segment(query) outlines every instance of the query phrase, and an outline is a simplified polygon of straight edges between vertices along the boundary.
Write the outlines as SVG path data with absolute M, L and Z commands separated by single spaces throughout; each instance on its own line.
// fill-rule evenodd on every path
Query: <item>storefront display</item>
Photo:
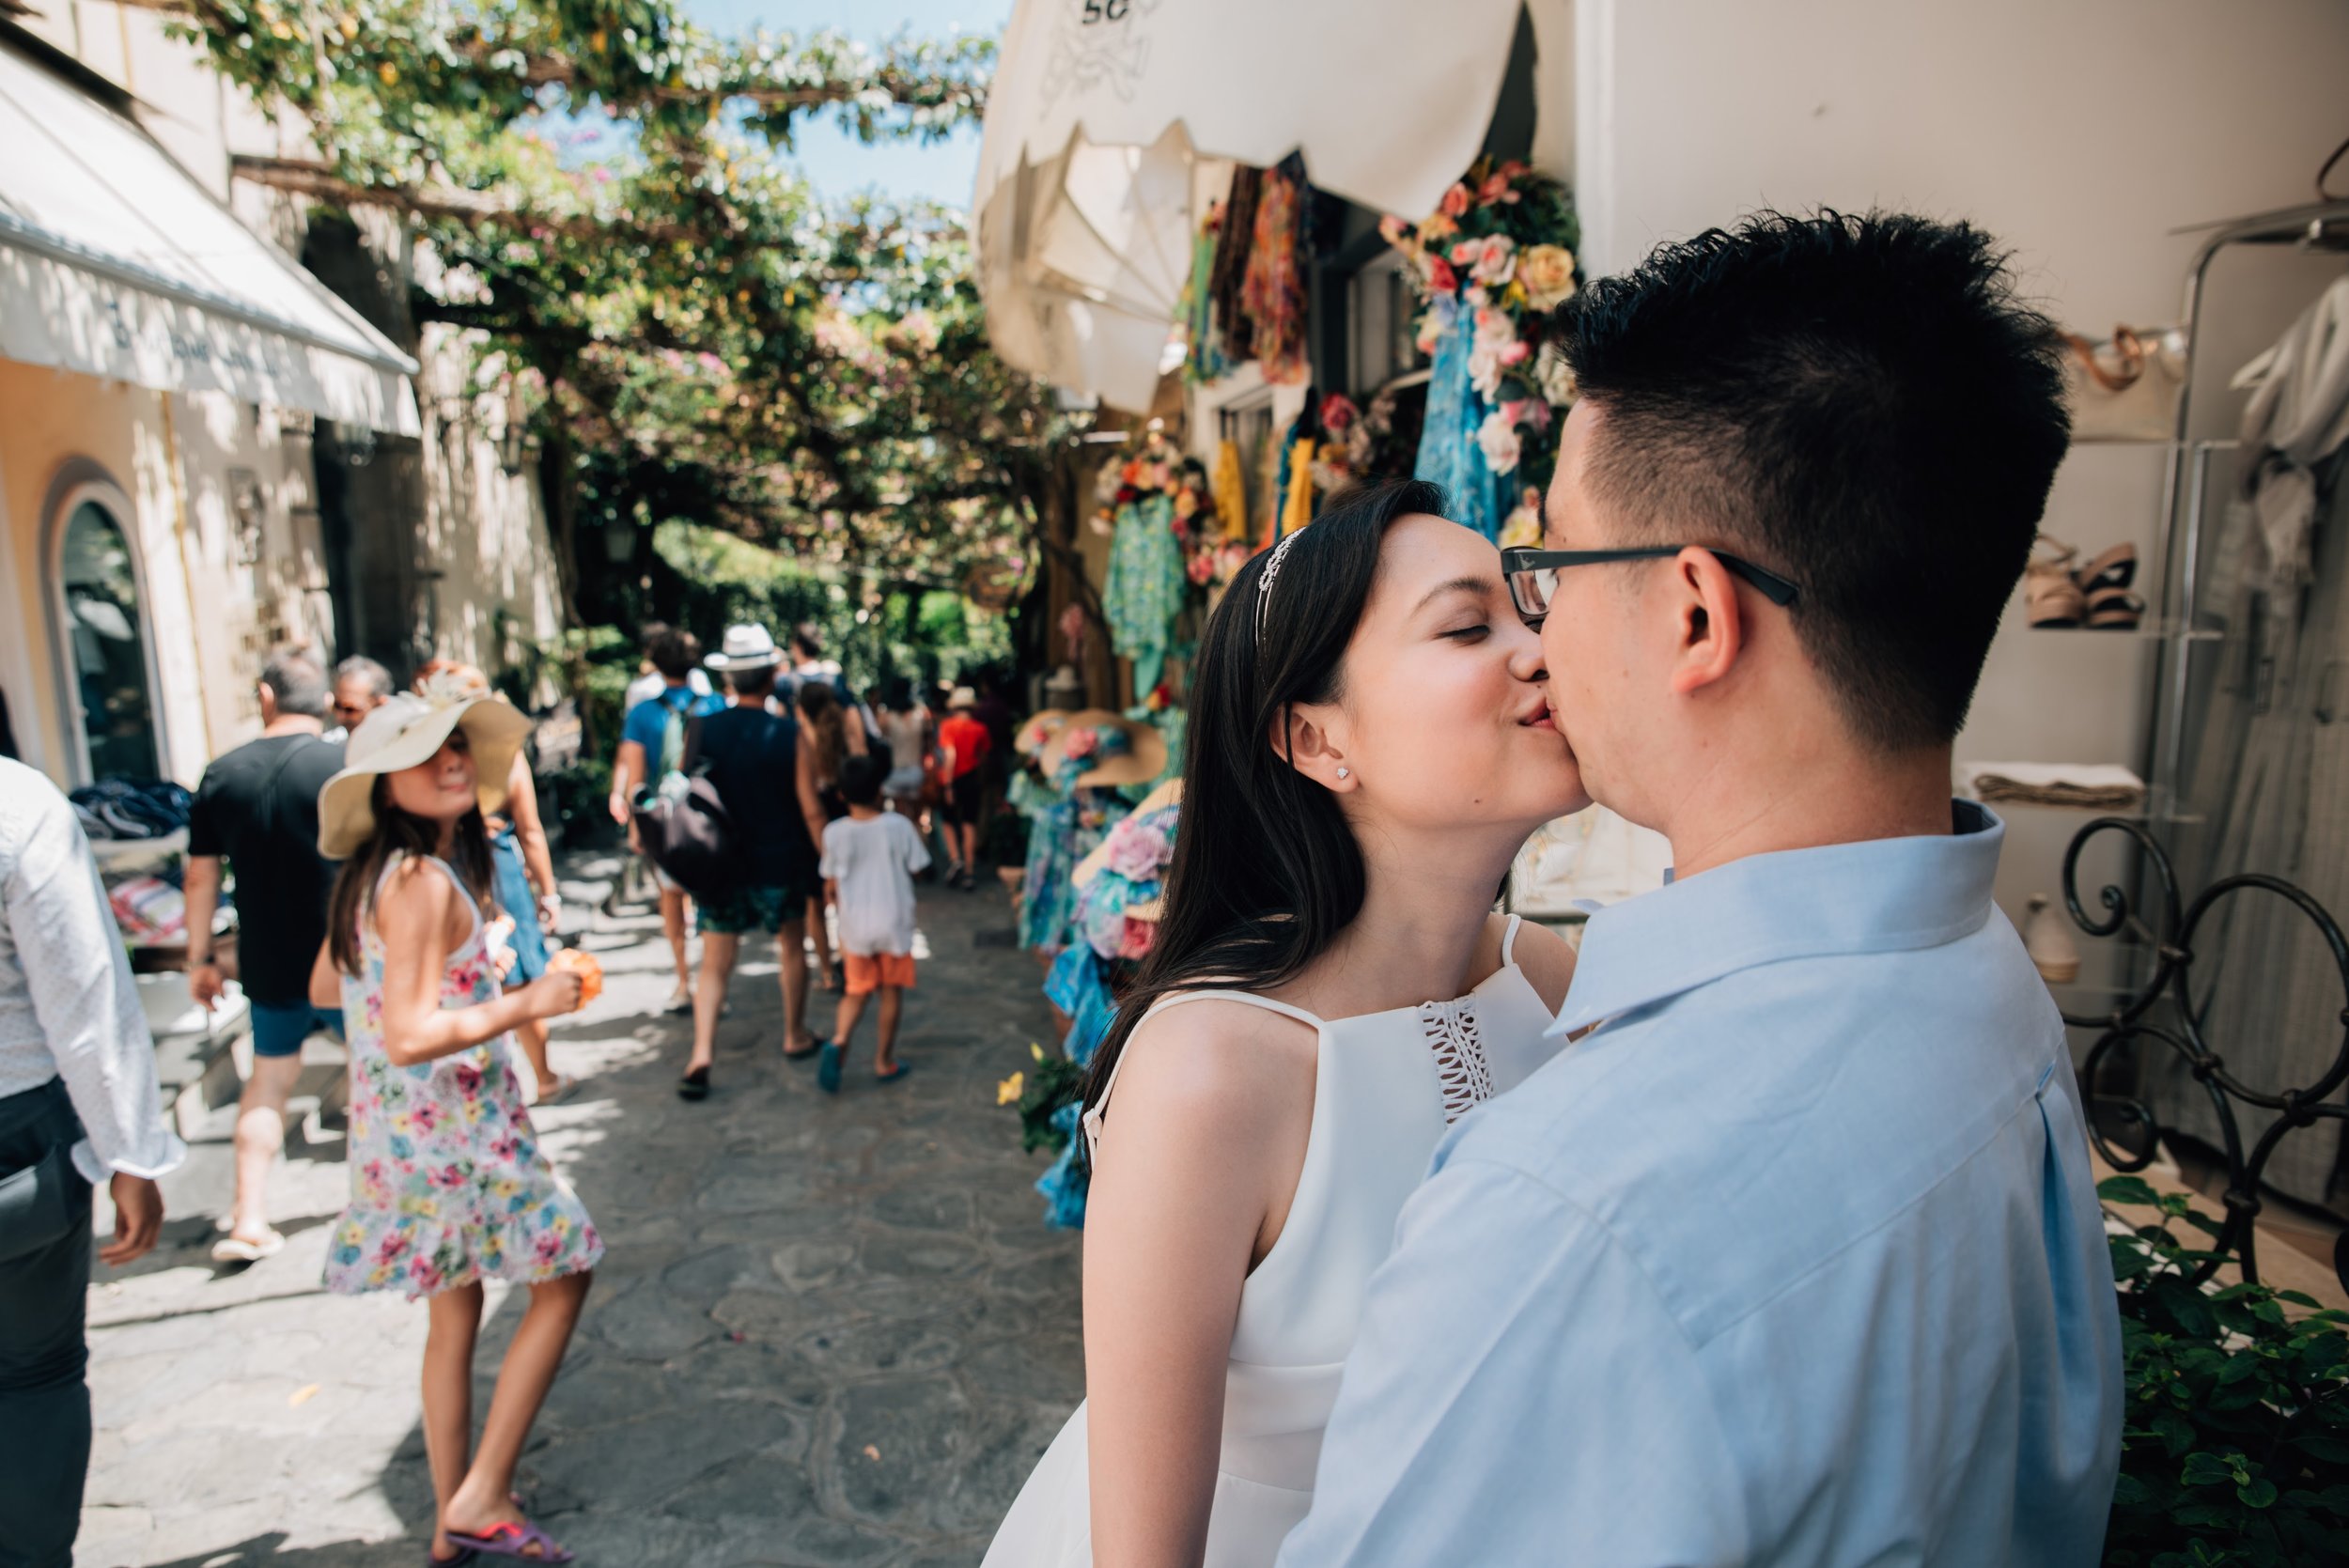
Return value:
M 1571 400 L 1571 385 L 1556 354 L 1542 354 L 1545 318 L 1577 291 L 1577 221 L 1564 187 L 1515 161 L 1490 165 L 1481 161 L 1443 196 L 1438 211 L 1413 224 L 1392 215 L 1381 221 L 1381 233 L 1410 263 L 1409 275 L 1427 306 L 1416 340 L 1434 359 L 1415 475 L 1441 485 L 1458 508 L 1458 520 L 1498 540 L 1527 486 L 1546 485 L 1555 450 L 1555 410 Z

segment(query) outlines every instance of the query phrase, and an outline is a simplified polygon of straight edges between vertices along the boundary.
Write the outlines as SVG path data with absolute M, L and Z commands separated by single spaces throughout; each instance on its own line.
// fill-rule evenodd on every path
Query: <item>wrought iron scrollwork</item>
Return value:
M 2061 869 L 2065 906 L 2074 923 L 2092 937 L 2111 938 L 2128 930 L 2145 943 L 2155 958 L 2151 974 L 2107 1014 L 2062 1015 L 2068 1024 L 2101 1031 L 2080 1070 L 2092 1142 L 2116 1172 L 2140 1172 L 2153 1162 L 2164 1129 L 2154 1109 L 2136 1093 L 2107 1093 L 2107 1079 L 2132 1059 L 2139 1041 L 2173 1052 L 2209 1097 L 2220 1133 L 2227 1172 L 2222 1229 L 2209 1249 L 2216 1255 L 2190 1277 L 2197 1284 L 2211 1278 L 2228 1256 L 2238 1261 L 2246 1281 L 2258 1279 L 2254 1222 L 2262 1207 L 2260 1187 L 2266 1165 L 2283 1137 L 2323 1120 L 2349 1120 L 2349 1107 L 2332 1098 L 2349 1078 L 2349 943 L 2330 913 L 2300 888 L 2274 877 L 2248 873 L 2217 880 L 2183 908 L 2177 876 L 2167 851 L 2141 822 L 2107 816 L 2088 823 L 2070 842 Z M 2265 1091 L 2240 1082 L 2207 1038 L 2189 986 L 2197 936 L 2215 908 L 2243 893 L 2280 898 L 2307 918 L 2328 948 L 2342 983 L 2341 1040 L 2326 1072 L 2305 1087 Z M 2086 845 L 2107 832 L 2133 841 L 2146 872 L 2144 901 L 2156 907 L 2157 924 L 2143 921 L 2123 888 L 2108 884 L 2098 893 L 2104 914 L 2092 918 L 2080 901 L 2077 869 Z M 2257 1107 L 2277 1116 L 2247 1148 L 2236 1107 Z M 2335 1271 L 2349 1288 L 2349 1232 L 2344 1233 L 2335 1250 Z M 2130 1148 L 2114 1143 L 2107 1129 L 2128 1132 Z M 2165 999 L 2171 1004 L 2155 1017 L 2153 1009 Z

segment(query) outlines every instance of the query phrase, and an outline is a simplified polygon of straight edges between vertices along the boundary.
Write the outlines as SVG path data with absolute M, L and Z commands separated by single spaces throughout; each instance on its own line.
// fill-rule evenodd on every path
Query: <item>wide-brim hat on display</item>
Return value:
M 1127 744 L 1122 751 L 1113 750 L 1074 781 L 1076 787 L 1112 787 L 1151 783 L 1164 772 L 1169 755 L 1164 738 L 1154 726 L 1129 720 L 1111 710 L 1091 709 L 1073 714 L 1040 752 L 1038 760 L 1047 777 L 1055 779 L 1074 750 L 1080 750 L 1092 738 L 1120 732 Z
M 1069 709 L 1047 708 L 1034 714 L 1020 725 L 1014 737 L 1014 750 L 1024 756 L 1034 756 L 1039 753 L 1058 731 L 1067 723 L 1073 715 Z
M 745 623 L 728 626 L 724 630 L 720 650 L 708 655 L 702 662 L 710 670 L 723 673 L 743 672 L 774 667 L 781 663 L 784 656 L 769 630 L 762 626 Z
M 376 778 L 429 762 L 453 731 L 464 729 L 476 771 L 476 799 L 486 815 L 504 807 L 514 759 L 534 723 L 501 696 L 481 691 L 477 686 L 434 676 L 421 693 L 397 693 L 366 716 L 346 743 L 346 767 L 328 780 L 319 794 L 319 852 L 330 860 L 348 859 L 367 842 L 377 829 L 372 800 Z

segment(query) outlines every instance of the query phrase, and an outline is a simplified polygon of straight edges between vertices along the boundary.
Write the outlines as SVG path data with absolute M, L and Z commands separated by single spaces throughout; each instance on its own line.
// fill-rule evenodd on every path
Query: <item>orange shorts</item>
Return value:
M 911 988 L 915 986 L 916 963 L 910 955 L 872 955 L 843 954 L 847 996 L 855 997 L 869 995 L 878 987 Z

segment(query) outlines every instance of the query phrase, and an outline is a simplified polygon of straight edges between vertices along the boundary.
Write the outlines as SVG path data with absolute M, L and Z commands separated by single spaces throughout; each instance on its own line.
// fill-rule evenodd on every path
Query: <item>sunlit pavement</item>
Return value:
M 1049 1030 L 1035 963 L 1007 946 L 1011 914 L 1000 889 L 922 891 L 926 957 L 900 1048 L 913 1074 L 887 1087 L 870 1080 L 870 1016 L 838 1098 L 821 1095 L 809 1063 L 783 1062 L 772 949 L 737 973 L 708 1101 L 676 1098 L 691 1020 L 656 1014 L 672 983 L 667 952 L 649 910 L 594 920 L 583 940 L 610 976 L 603 997 L 555 1032 L 554 1064 L 586 1079 L 570 1102 L 537 1113 L 545 1144 L 585 1201 L 609 1246 L 578 1338 L 524 1459 L 519 1487 L 535 1514 L 587 1564 L 820 1564 L 849 1568 L 972 1563 L 1030 1467 L 1081 1392 L 1078 1238 L 1045 1228 L 1014 1118 L 994 1092 Z M 298 1144 L 271 1188 L 286 1250 L 242 1272 L 210 1264 L 212 1220 L 228 1207 L 227 1112 L 165 1189 L 174 1219 L 157 1254 L 92 1286 L 91 1375 L 98 1430 L 78 1560 L 86 1565 L 300 1563 L 303 1568 L 423 1563 L 431 1512 L 415 1392 L 427 1313 L 400 1298 L 328 1296 L 319 1283 L 325 1244 L 346 1187 L 340 1143 Z M 522 1295 L 493 1285 L 477 1363 L 477 1421 Z M 573 918 L 601 893 L 607 861 L 567 866 Z

